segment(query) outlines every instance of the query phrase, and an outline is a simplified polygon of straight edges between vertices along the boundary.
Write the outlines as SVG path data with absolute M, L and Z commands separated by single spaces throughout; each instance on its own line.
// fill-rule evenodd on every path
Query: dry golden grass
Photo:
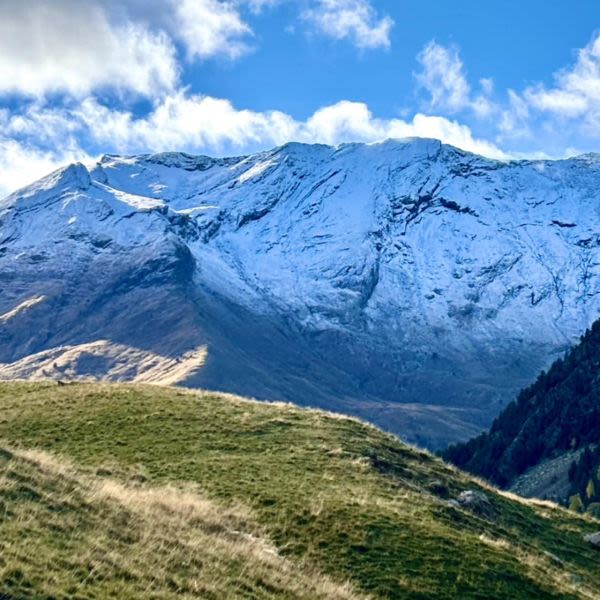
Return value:
M 314 570 L 284 558 L 256 524 L 251 511 L 240 505 L 221 505 L 203 496 L 199 490 L 179 488 L 173 485 L 156 486 L 95 476 L 80 471 L 66 461 L 42 451 L 8 449 L 4 447 L 0 452 L 4 458 L 0 465 L 0 525 L 2 534 L 0 568 L 0 597 L 19 598 L 28 589 L 54 597 L 104 598 L 109 595 L 121 598 L 280 598 L 354 600 L 367 599 L 347 583 L 340 584 Z
M 206 359 L 207 351 L 206 346 L 200 346 L 179 356 L 163 356 L 149 351 L 104 340 L 97 341 L 82 344 L 56 347 L 26 357 L 12 363 L 0 363 L 0 380 L 25 380 L 48 381 L 56 380 L 71 381 L 131 381 L 145 384 L 164 385 L 175 385 L 181 383 L 198 371 L 203 365 Z M 0 322 L 7 317 L 8 313 L 0 316 Z M 103 373 L 97 378 L 94 373 Z

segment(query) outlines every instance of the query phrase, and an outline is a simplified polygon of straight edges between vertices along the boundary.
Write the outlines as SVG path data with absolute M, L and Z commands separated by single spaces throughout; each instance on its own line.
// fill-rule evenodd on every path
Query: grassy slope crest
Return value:
M 506 495 L 375 428 L 349 418 L 277 404 L 265 404 L 221 394 L 137 385 L 14 383 L 0 385 L 0 598 L 6 599 L 45 598 L 269 598 L 554 599 L 597 598 L 600 587 L 600 555 L 581 536 L 600 529 L 599 523 L 547 503 L 528 502 Z M 448 501 L 467 489 L 481 490 L 488 496 L 498 517 L 487 520 Z

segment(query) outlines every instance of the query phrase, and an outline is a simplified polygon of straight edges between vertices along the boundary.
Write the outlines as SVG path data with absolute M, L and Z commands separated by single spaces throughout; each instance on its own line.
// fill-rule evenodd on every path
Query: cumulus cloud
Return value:
M 490 98 L 493 88 L 493 81 L 487 78 L 480 81 L 481 90 L 479 94 L 473 95 L 464 71 L 464 65 L 458 51 L 455 47 L 446 47 L 431 40 L 416 58 L 423 69 L 415 75 L 418 82 L 430 95 L 430 104 L 432 108 L 441 109 L 454 113 L 466 109 L 470 109 L 482 118 L 489 115 L 494 111 L 494 106 Z
M 149 149 L 156 151 L 177 148 L 183 148 L 204 152 L 216 152 L 266 148 L 292 140 L 310 143 L 323 143 L 333 145 L 353 141 L 373 142 L 388 138 L 415 137 L 435 138 L 463 149 L 497 158 L 506 158 L 505 154 L 493 144 L 475 138 L 468 127 L 443 117 L 418 114 L 410 121 L 399 119 L 382 119 L 374 117 L 366 103 L 343 101 L 319 109 L 305 121 L 299 121 L 280 111 L 257 112 L 237 109 L 227 100 L 204 96 L 179 93 L 167 98 L 146 117 L 136 118 L 130 113 L 110 110 L 93 100 L 85 101 L 76 113 L 100 144 L 117 144 L 120 152 L 133 152 Z
M 145 95 L 152 95 L 158 90 L 174 88 L 178 78 L 178 69 L 173 44 L 164 32 L 153 32 L 133 22 L 112 23 L 102 6 L 89 0 L 23 0 L 16 2 L 0 0 L 0 74 L 0 93 L 20 93 L 39 97 L 48 92 L 65 92 L 75 95 L 85 95 L 91 90 L 108 86 Z
M 571 67 L 560 71 L 555 75 L 555 84 L 552 88 L 541 85 L 528 88 L 524 94 L 525 98 L 532 107 L 536 109 L 564 119 L 581 119 L 584 126 L 596 134 L 600 132 L 600 33 L 586 46 L 578 51 L 576 63 Z
M 109 88 L 154 98 L 177 87 L 181 66 L 177 52 L 178 42 L 189 60 L 203 60 L 214 57 L 237 58 L 252 49 L 248 42 L 254 33 L 242 17 L 238 4 L 221 0 L 157 0 L 149 5 L 141 0 L 124 0 L 118 4 L 110 0 L 35 0 L 0 0 L 0 93 L 21 94 L 38 97 L 55 92 L 81 97 L 100 89 Z
M 160 151 L 178 149 L 216 153 L 281 144 L 293 137 L 296 125 L 294 120 L 287 114 L 277 111 L 256 112 L 249 110 L 238 110 L 227 100 L 201 95 L 190 95 L 180 91 L 165 98 L 145 117 L 136 117 L 130 112 L 111 109 L 92 99 L 87 99 L 72 113 L 100 145 L 109 145 L 124 153 L 147 151 Z
M 217 55 L 224 56 L 234 59 L 249 51 L 250 47 L 246 40 L 252 33 L 250 26 L 243 20 L 237 7 L 232 3 L 219 0 L 173 0 L 173 7 L 175 18 L 175 26 L 170 29 L 173 35 L 181 39 L 186 46 L 188 57 L 192 59 L 196 58 L 203 59 Z
M 316 0 L 315 5 L 306 10 L 302 14 L 303 19 L 312 25 L 320 33 L 338 40 L 347 39 L 351 41 L 359 48 L 363 49 L 386 48 L 390 47 L 390 33 L 394 23 L 390 16 L 379 17 L 369 0 Z

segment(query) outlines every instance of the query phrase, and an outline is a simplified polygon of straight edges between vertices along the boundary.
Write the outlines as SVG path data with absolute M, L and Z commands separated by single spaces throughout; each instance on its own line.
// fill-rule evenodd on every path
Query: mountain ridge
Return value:
M 46 300 L 21 311 L 0 329 L 0 363 L 9 364 L 41 351 L 105 340 L 174 358 L 206 344 L 208 351 L 205 367 L 185 384 L 348 411 L 386 427 L 420 444 L 439 448 L 456 439 L 465 439 L 484 428 L 516 392 L 559 355 L 591 324 L 600 309 L 598 214 L 595 195 L 600 176 L 597 161 L 581 158 L 556 161 L 496 162 L 429 140 L 391 140 L 376 144 L 348 144 L 337 147 L 293 143 L 253 155 L 223 159 L 170 153 L 120 157 L 105 155 L 94 167 L 70 166 L 0 201 L 0 280 L 5 285 L 0 314 L 42 295 Z

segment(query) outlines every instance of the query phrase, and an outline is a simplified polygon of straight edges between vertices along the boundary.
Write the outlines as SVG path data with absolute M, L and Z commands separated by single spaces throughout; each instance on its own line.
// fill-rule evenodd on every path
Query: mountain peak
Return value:
M 399 138 L 387 138 L 384 140 L 367 144 L 370 146 L 396 147 L 409 147 L 420 150 L 426 150 L 432 152 L 438 152 L 443 147 L 455 147 L 443 143 L 440 139 L 414 136 L 409 137 Z
M 54 185 L 72 185 L 82 190 L 88 189 L 92 182 L 88 169 L 81 162 L 76 162 L 65 167 L 57 172 L 57 177 Z
M 588 164 L 600 164 L 600 153 L 596 152 L 588 152 L 576 156 L 574 159 L 580 161 L 584 162 Z
M 87 190 L 93 182 L 86 166 L 79 162 L 63 166 L 37 181 L 14 192 L 3 200 L 3 204 L 10 205 L 19 199 L 35 196 L 39 196 L 39 199 L 60 189 L 71 188 L 81 190 Z
M 478 433 L 513 395 L 593 322 L 600 309 L 600 216 L 597 211 L 598 169 L 581 160 L 543 163 L 490 161 L 423 137 L 336 146 L 293 144 L 243 157 L 217 158 L 172 152 L 134 156 L 105 156 L 89 175 L 83 165 L 71 165 L 34 184 L 1 210 L 0 267 L 9 273 L 0 298 L 0 315 L 11 311 L 28 298 L 43 296 L 49 300 L 14 318 L 14 332 L 0 348 L 0 362 L 11 362 L 51 348 L 104 339 L 162 354 L 208 345 L 207 365 L 192 383 L 257 396 L 340 408 L 343 397 L 345 409 L 381 424 L 424 446 L 435 447 Z M 30 314 L 32 321 L 17 327 Z

